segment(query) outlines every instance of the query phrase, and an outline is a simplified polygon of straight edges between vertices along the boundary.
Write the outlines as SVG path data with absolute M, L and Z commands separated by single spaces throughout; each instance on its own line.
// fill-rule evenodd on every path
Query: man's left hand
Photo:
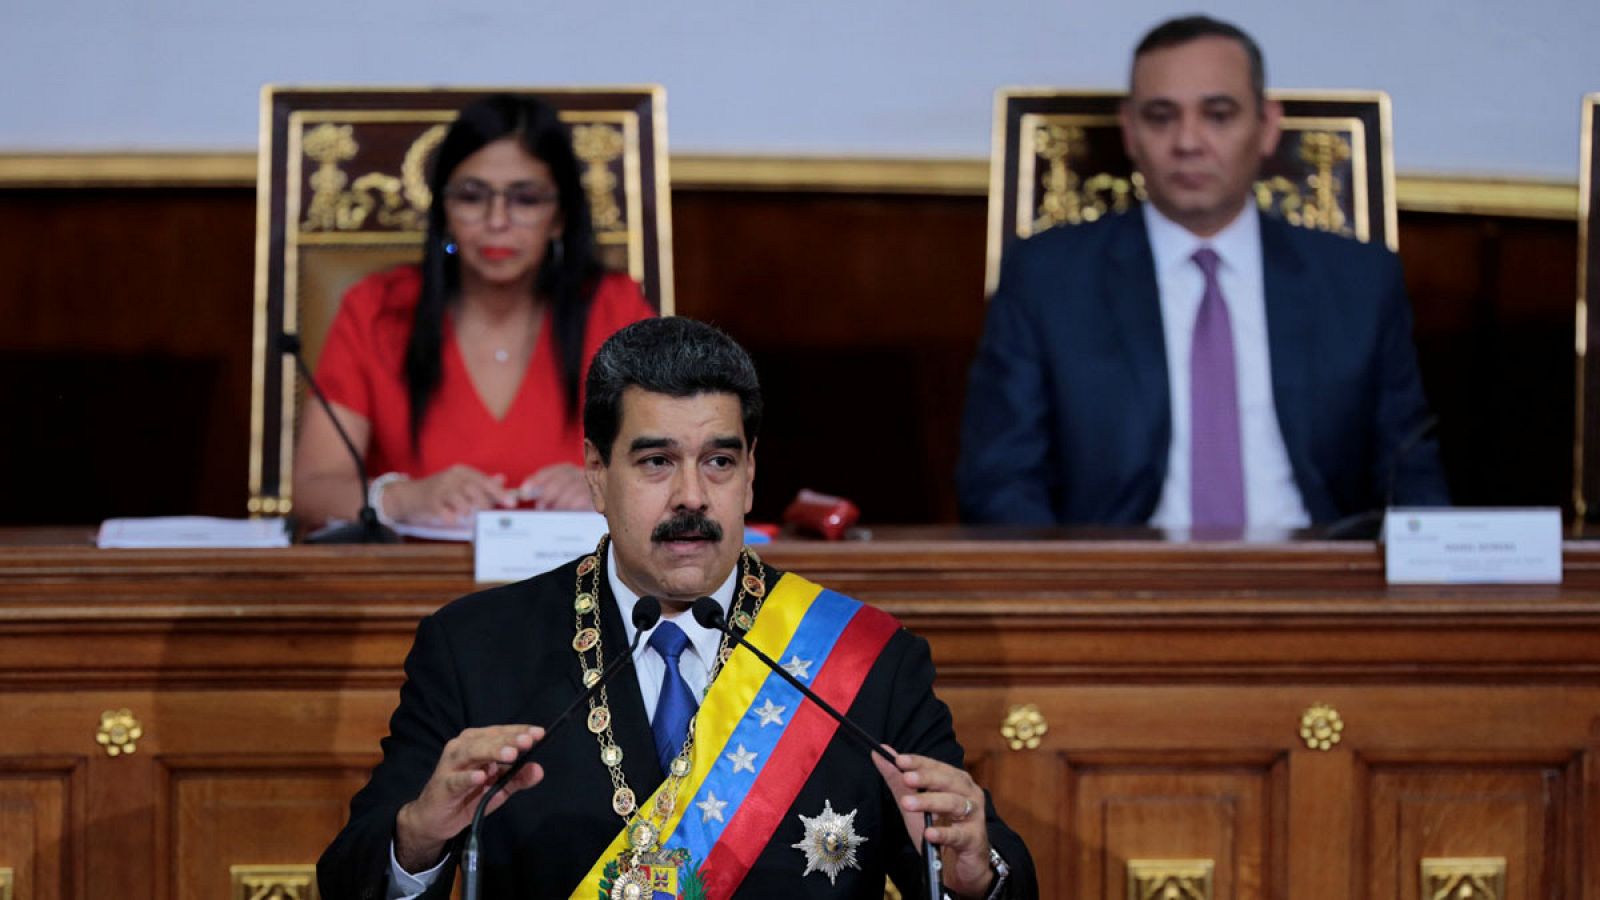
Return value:
M 944 886 L 949 892 L 960 897 L 985 897 L 990 889 L 995 874 L 990 862 L 990 845 L 987 831 L 984 793 L 967 772 L 959 768 L 924 756 L 896 753 L 887 747 L 895 757 L 896 769 L 874 753 L 873 760 L 889 787 L 902 813 L 906 828 L 914 845 L 920 847 L 924 836 L 924 812 L 933 813 L 933 827 L 926 830 L 926 840 L 940 848 Z

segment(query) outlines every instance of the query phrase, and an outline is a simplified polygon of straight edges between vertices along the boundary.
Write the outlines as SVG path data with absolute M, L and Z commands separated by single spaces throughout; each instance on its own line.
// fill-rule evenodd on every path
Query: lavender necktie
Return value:
M 1230 317 L 1217 277 L 1219 258 L 1214 249 L 1200 248 L 1192 257 L 1205 276 L 1204 292 L 1193 330 L 1190 363 L 1191 443 L 1191 519 L 1194 527 L 1244 527 L 1245 510 L 1235 354 Z

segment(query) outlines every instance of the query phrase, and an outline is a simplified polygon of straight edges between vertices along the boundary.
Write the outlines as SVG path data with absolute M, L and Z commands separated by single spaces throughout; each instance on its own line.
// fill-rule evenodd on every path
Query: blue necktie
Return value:
M 670 772 L 670 766 L 681 750 L 687 735 L 689 723 L 697 709 L 697 702 L 680 672 L 679 661 L 690 640 L 681 629 L 670 621 L 662 621 L 649 639 L 649 644 L 665 661 L 666 667 L 652 725 L 657 753 L 664 774 Z

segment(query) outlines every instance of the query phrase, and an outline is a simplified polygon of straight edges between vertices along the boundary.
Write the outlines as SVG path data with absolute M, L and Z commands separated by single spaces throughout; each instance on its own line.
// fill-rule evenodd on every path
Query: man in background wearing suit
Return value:
M 1036 898 L 1037 886 L 1028 852 L 965 770 L 948 709 L 933 693 L 934 670 L 927 645 L 887 614 L 767 565 L 743 543 L 744 517 L 751 507 L 761 397 L 754 367 L 742 348 L 718 330 L 686 318 L 641 321 L 617 332 L 596 353 L 585 384 L 585 478 L 610 532 L 594 551 L 544 575 L 460 599 L 423 620 L 406 663 L 406 680 L 377 769 L 351 803 L 351 819 L 318 864 L 322 897 L 335 898 L 449 897 L 464 830 L 489 785 L 522 752 L 538 744 L 538 756 L 491 802 L 482 832 L 482 892 L 486 898 L 883 898 L 886 874 L 910 897 L 920 882 L 923 814 L 934 815 L 926 837 L 942 849 L 942 882 L 960 898 Z M 871 755 L 751 654 L 685 612 L 705 596 L 714 601 L 732 627 L 896 752 L 896 769 Z M 642 628 L 635 657 L 565 729 L 548 733 L 530 723 L 550 723 Z M 660 600 L 661 621 L 632 618 L 646 596 Z
M 1231 533 L 1246 528 L 1292 528 L 1328 522 L 1391 504 L 1446 505 L 1448 496 L 1411 341 L 1411 318 L 1397 257 L 1387 250 L 1261 216 L 1251 186 L 1278 141 L 1281 105 L 1265 100 L 1262 55 L 1251 37 L 1230 24 L 1199 16 L 1166 21 L 1147 34 L 1136 50 L 1121 122 L 1126 150 L 1143 176 L 1149 203 L 1090 224 L 1048 230 L 1009 248 L 970 378 L 957 482 L 966 521 L 1026 524 L 1135 524 Z

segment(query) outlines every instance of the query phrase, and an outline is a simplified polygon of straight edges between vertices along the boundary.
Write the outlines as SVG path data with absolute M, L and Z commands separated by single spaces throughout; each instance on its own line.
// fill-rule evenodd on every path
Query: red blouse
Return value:
M 367 419 L 371 427 L 366 463 L 371 474 L 398 472 L 420 479 L 456 464 L 465 464 L 490 475 L 501 474 L 512 488 L 547 465 L 564 462 L 582 465 L 582 418 L 567 412 L 552 328 L 543 326 L 516 395 L 504 418 L 496 419 L 483 403 L 468 374 L 449 315 L 443 322 L 441 381 L 419 435 L 418 452 L 411 450 L 409 401 L 403 363 L 421 287 L 420 270 L 411 265 L 369 275 L 345 294 L 317 363 L 317 378 L 330 399 Z M 583 374 L 601 344 L 622 326 L 654 315 L 635 283 L 624 275 L 605 275 L 594 296 L 584 333 Z

